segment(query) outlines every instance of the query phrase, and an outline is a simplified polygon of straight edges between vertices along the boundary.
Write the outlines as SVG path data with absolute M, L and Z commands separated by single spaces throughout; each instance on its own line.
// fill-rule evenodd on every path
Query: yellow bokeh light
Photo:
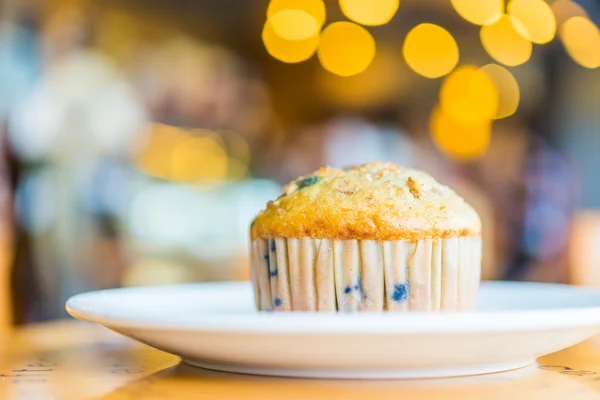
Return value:
M 505 118 L 515 113 L 518 107 L 520 99 L 520 91 L 519 86 L 515 78 L 508 70 L 497 64 L 489 64 L 479 69 L 486 73 L 494 82 L 498 95 L 498 105 L 496 114 L 494 118 L 497 119 Z
M 281 61 L 288 63 L 296 63 L 304 61 L 310 58 L 315 52 L 319 42 L 319 35 L 317 34 L 304 40 L 287 40 L 278 35 L 274 30 L 271 24 L 267 21 L 264 26 L 262 34 L 263 42 L 268 53 L 273 57 Z
M 560 36 L 566 50 L 573 60 L 582 66 L 588 68 L 595 68 L 600 67 L 600 30 L 589 19 L 580 16 L 576 16 L 567 20 L 562 26 L 560 32 Z
M 554 14 L 556 21 L 557 25 L 561 25 L 570 18 L 576 16 L 588 17 L 587 12 L 578 4 L 571 0 L 557 0 L 552 3 L 551 8 Z
M 296 41 L 310 38 L 318 33 L 319 27 L 315 18 L 311 15 L 304 11 L 296 9 L 288 9 L 277 12 L 267 19 L 276 34 L 284 39 Z
M 532 43 L 527 37 L 527 32 L 518 19 L 507 15 L 503 15 L 488 24 L 482 26 L 480 32 L 480 37 L 484 48 L 490 56 L 500 63 L 509 66 L 514 66 L 522 64 L 529 60 L 532 50 Z
M 340 6 L 344 14 L 350 19 L 363 25 L 376 26 L 385 24 L 390 21 L 395 14 L 399 6 L 399 0 L 340 0 Z
M 482 25 L 502 14 L 504 10 L 504 5 L 503 0 L 451 0 L 452 5 L 456 11 L 461 17 L 470 22 L 477 25 Z
M 324 68 L 329 71 L 340 76 L 348 76 L 355 75 L 365 70 L 371 63 L 375 56 L 376 48 L 374 39 L 366 29 L 356 24 L 349 22 L 336 22 L 326 27 L 322 32 L 318 52 L 318 56 L 321 63 Z
M 180 143 L 188 139 L 189 135 L 186 130 L 172 126 L 161 124 L 153 124 L 149 126 L 147 133 L 147 140 L 141 147 L 139 152 L 136 157 L 136 164 L 139 169 L 149 175 L 164 179 L 170 179 L 171 167 L 171 156 L 173 149 L 177 147 Z
M 549 42 L 554 38 L 556 31 L 556 21 L 551 8 L 544 0 L 511 0 L 507 6 L 507 11 L 509 15 L 519 20 L 527 31 L 528 35 L 532 42 L 542 44 Z
M 445 78 L 440 91 L 440 106 L 444 113 L 460 123 L 471 124 L 477 124 L 483 121 L 490 120 L 496 116 L 498 111 L 498 94 L 493 80 L 485 73 L 473 66 L 462 66 Z
M 403 47 L 403 55 L 410 68 L 420 75 L 430 78 L 437 78 L 447 74 L 455 67 L 459 60 L 459 52 L 457 44 L 452 35 L 442 27 L 433 24 L 423 23 L 412 29 L 407 35 Z
M 356 110 L 383 106 L 389 102 L 396 100 L 403 87 L 407 74 L 401 73 L 402 69 L 395 47 L 390 46 L 377 49 L 377 54 L 369 68 L 361 74 L 349 77 L 341 77 L 321 70 L 315 78 L 319 89 L 319 94 L 326 101 L 337 107 Z
M 440 107 L 436 107 L 431 115 L 430 124 L 430 129 L 433 141 L 439 149 L 451 157 L 463 161 L 467 161 L 479 158 L 484 155 L 489 146 L 491 135 L 491 121 L 482 121 L 478 123 L 468 124 L 458 122 L 444 113 Z
M 174 148 L 172 153 L 171 176 L 173 180 L 187 182 L 210 181 L 215 181 L 224 179 L 227 175 L 228 158 L 222 147 L 210 137 L 192 137 L 187 140 L 181 142 Z
M 249 145 L 245 138 L 239 133 L 233 130 L 220 130 L 216 132 L 224 141 L 226 145 L 227 152 L 230 156 L 239 160 L 242 162 L 247 163 L 251 160 L 251 153 Z
M 230 180 L 240 180 L 246 177 L 248 172 L 248 164 L 241 161 L 235 158 L 229 158 L 227 166 L 227 178 Z
M 267 19 L 270 19 L 272 16 L 280 11 L 292 9 L 301 10 L 313 16 L 317 22 L 319 29 L 323 26 L 326 16 L 326 9 L 323 0 L 272 0 L 269 4 L 267 11 Z
M 139 168 L 146 173 L 161 179 L 185 182 L 192 182 L 219 181 L 225 179 L 228 174 L 228 156 L 221 143 L 220 137 L 211 131 L 191 131 L 178 127 L 161 124 L 153 124 L 148 131 L 148 139 L 141 148 L 136 158 L 136 163 Z

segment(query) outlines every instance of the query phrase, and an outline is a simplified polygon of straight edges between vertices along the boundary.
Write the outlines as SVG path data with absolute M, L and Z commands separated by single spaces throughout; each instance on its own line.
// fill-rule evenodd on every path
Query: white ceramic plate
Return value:
M 518 368 L 534 363 L 537 357 L 571 346 L 600 332 L 600 291 L 562 285 L 491 282 L 482 284 L 478 311 L 467 313 L 366 313 L 346 314 L 320 313 L 260 313 L 255 311 L 252 290 L 249 283 L 212 283 L 108 290 L 76 295 L 67 302 L 67 311 L 76 318 L 93 322 L 159 349 L 181 356 L 186 363 L 210 369 L 253 374 L 306 377 L 349 378 L 436 377 L 486 373 Z

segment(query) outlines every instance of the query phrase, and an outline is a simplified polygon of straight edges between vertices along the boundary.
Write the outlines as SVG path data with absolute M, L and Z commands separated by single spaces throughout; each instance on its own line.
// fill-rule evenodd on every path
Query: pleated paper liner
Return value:
M 457 237 L 444 239 L 430 239 L 413 242 L 402 241 L 340 240 L 303 238 L 295 239 L 280 238 L 255 240 L 251 242 L 251 275 L 255 291 L 256 307 L 263 311 L 408 311 L 466 310 L 475 308 L 480 277 L 482 240 L 478 237 Z

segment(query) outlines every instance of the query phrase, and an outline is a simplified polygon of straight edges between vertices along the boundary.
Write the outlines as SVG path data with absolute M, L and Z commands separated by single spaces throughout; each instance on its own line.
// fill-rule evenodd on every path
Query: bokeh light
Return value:
M 248 174 L 248 168 L 251 157 L 251 153 L 249 145 L 242 135 L 235 131 L 229 130 L 222 130 L 217 132 L 225 143 L 226 152 L 229 155 L 227 169 L 227 180 L 238 180 L 246 178 Z
M 319 90 L 319 96 L 333 106 L 356 110 L 365 109 L 370 109 L 397 101 L 399 93 L 403 93 L 403 88 L 409 78 L 407 72 L 408 68 L 402 64 L 401 60 L 397 55 L 397 49 L 391 45 L 378 47 L 376 56 L 367 70 L 360 74 L 348 77 L 340 77 L 321 68 L 316 77 Z
M 187 182 L 212 181 L 220 181 L 227 177 L 227 166 L 228 160 L 225 152 L 219 143 L 209 136 L 207 137 L 192 137 L 178 144 L 173 151 L 171 158 L 171 179 L 176 181 Z
M 182 142 L 186 140 L 188 136 L 185 130 L 172 126 L 161 124 L 154 124 L 149 126 L 146 134 L 147 139 L 137 155 L 136 160 L 136 164 L 140 170 L 149 175 L 163 179 L 170 179 L 172 158 L 171 157 L 173 150 Z
M 301 10 L 313 16 L 317 22 L 319 29 L 323 26 L 326 16 L 326 9 L 323 0 L 271 0 L 267 9 L 267 19 L 270 19 L 272 16 L 280 11 L 292 9 Z
M 532 43 L 527 37 L 527 32 L 518 19 L 507 15 L 503 15 L 488 24 L 482 26 L 480 32 L 480 37 L 484 48 L 491 57 L 500 63 L 509 66 L 514 66 L 522 64 L 529 60 L 532 50 Z
M 583 67 L 590 68 L 595 68 L 600 67 L 600 30 L 589 19 L 580 16 L 576 16 L 567 20 L 561 27 L 560 36 L 566 50 L 572 59 Z
M 518 107 L 520 99 L 520 91 L 518 83 L 510 71 L 499 65 L 495 64 L 489 64 L 479 69 L 485 73 L 494 81 L 498 96 L 498 105 L 496 114 L 494 118 L 497 119 L 505 118 L 515 113 Z
M 324 68 L 329 71 L 340 76 L 348 76 L 355 75 L 365 70 L 371 63 L 375 56 L 376 48 L 374 39 L 366 29 L 356 24 L 349 22 L 336 22 L 326 27 L 322 32 L 318 52 L 318 56 L 321 63 Z
M 273 57 L 281 61 L 288 63 L 296 63 L 304 61 L 310 58 L 315 52 L 319 42 L 319 35 L 317 34 L 304 40 L 287 40 L 278 35 L 274 30 L 271 24 L 267 21 L 264 26 L 262 34 L 262 39 L 268 53 Z
M 464 161 L 474 160 L 484 155 L 489 146 L 491 135 L 491 121 L 481 121 L 477 123 L 463 123 L 457 121 L 445 114 L 440 107 L 436 107 L 431 115 L 430 124 L 430 129 L 433 141 L 439 149 L 452 158 Z
M 272 25 L 274 32 L 283 39 L 296 41 L 310 38 L 311 37 L 318 33 L 319 29 L 318 23 L 314 17 L 308 13 L 304 11 L 296 9 L 288 9 L 277 12 L 268 18 L 268 22 Z
M 229 158 L 227 161 L 226 171 L 227 169 L 227 180 L 239 180 L 247 178 L 248 172 L 248 164 L 241 161 L 235 158 Z
M 138 167 L 148 175 L 171 181 L 195 183 L 199 181 L 203 183 L 221 181 L 227 178 L 229 159 L 219 136 L 209 131 L 191 131 L 173 126 L 158 124 L 153 124 L 147 133 L 148 139 L 137 155 L 136 163 Z M 241 169 L 241 165 L 235 168 Z
M 549 42 L 554 38 L 556 31 L 556 20 L 551 8 L 544 0 L 511 0 L 507 6 L 507 13 L 520 21 L 528 32 L 530 40 L 535 43 L 542 44 Z
M 503 0 L 451 0 L 452 5 L 456 11 L 461 17 L 470 22 L 477 25 L 482 25 L 499 16 L 504 12 L 504 5 Z
M 251 151 L 248 143 L 243 136 L 239 133 L 235 131 L 231 130 L 219 130 L 217 132 L 221 138 L 225 141 L 228 154 L 246 164 L 248 164 L 251 158 Z
M 410 68 L 420 75 L 430 78 L 437 78 L 447 74 L 455 67 L 459 60 L 459 52 L 457 44 L 452 35 L 445 29 L 437 25 L 427 23 L 423 23 L 412 29 L 407 35 L 403 47 L 403 55 Z
M 561 25 L 570 18 L 576 16 L 588 17 L 587 12 L 580 5 L 575 2 L 571 0 L 555 0 L 551 5 L 551 9 L 555 17 L 557 25 Z
M 363 25 L 375 26 L 385 24 L 391 20 L 395 14 L 399 6 L 399 0 L 340 0 L 340 6 L 344 14 L 350 19 Z
M 473 66 L 461 66 L 446 77 L 440 90 L 440 106 L 444 113 L 459 123 L 468 124 L 479 124 L 484 121 L 489 121 L 497 115 L 498 107 L 498 94 L 493 80 L 485 73 Z

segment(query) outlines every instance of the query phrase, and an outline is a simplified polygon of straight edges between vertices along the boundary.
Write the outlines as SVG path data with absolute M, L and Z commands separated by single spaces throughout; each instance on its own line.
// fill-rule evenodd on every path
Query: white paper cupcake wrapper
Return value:
M 401 241 L 341 240 L 301 238 L 297 239 L 259 239 L 251 242 L 251 278 L 253 283 L 257 309 L 265 311 L 422 311 L 463 310 L 475 308 L 480 278 L 482 241 L 477 237 L 458 237 L 445 239 L 431 239 L 414 242 Z

